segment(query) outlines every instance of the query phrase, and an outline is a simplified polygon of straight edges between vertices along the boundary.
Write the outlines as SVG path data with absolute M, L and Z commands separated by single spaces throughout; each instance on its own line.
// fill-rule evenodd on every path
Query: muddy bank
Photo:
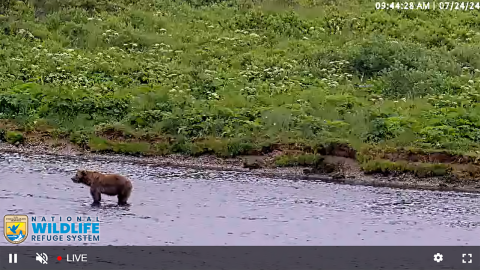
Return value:
M 461 180 L 450 175 L 433 177 L 418 177 L 411 173 L 365 173 L 358 161 L 352 158 L 352 151 L 343 150 L 336 156 L 326 155 L 322 157 L 322 168 L 307 166 L 278 167 L 275 162 L 275 157 L 284 154 L 280 151 L 274 151 L 266 155 L 256 156 L 242 156 L 234 158 L 221 158 L 211 155 L 206 155 L 194 157 L 177 154 L 162 156 L 133 156 L 113 154 L 100 154 L 87 151 L 69 143 L 56 141 L 56 143 L 44 143 L 20 145 L 13 145 L 5 143 L 0 143 L 0 152 L 9 153 L 36 154 L 43 154 L 57 156 L 64 158 L 81 158 L 86 160 L 113 161 L 127 162 L 152 166 L 165 166 L 228 171 L 247 172 L 263 177 L 269 177 L 273 178 L 286 177 L 290 179 L 320 181 L 332 183 L 410 189 L 467 192 L 480 193 L 480 183 L 473 179 Z

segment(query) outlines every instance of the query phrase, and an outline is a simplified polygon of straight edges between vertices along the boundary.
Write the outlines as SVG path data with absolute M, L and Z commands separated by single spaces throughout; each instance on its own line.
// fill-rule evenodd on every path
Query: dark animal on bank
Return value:
M 75 183 L 79 183 L 84 184 L 90 187 L 90 192 L 93 199 L 92 206 L 99 206 L 101 201 L 101 194 L 118 197 L 118 205 L 127 205 L 127 201 L 131 194 L 132 188 L 132 184 L 130 180 L 123 176 L 116 174 L 104 174 L 94 171 L 78 170 L 76 174 L 71 180 Z

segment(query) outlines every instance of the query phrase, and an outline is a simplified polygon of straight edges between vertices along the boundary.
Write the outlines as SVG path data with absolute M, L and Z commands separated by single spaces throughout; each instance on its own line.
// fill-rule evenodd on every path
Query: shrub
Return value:
M 18 144 L 23 144 L 25 141 L 24 135 L 22 133 L 13 131 L 7 131 L 5 137 L 5 138 L 8 143 L 17 145 Z

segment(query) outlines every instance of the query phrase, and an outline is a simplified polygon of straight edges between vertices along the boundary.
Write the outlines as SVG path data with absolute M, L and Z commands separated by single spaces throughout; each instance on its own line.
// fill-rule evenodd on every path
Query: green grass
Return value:
M 386 160 L 375 160 L 362 164 L 362 169 L 365 173 L 372 174 L 380 173 L 385 175 L 389 175 L 397 173 L 409 173 L 421 178 L 441 176 L 445 176 L 449 174 L 452 170 L 448 165 L 444 164 L 430 164 L 432 163 L 414 164 L 408 163 L 404 161 L 394 162 Z
M 281 155 L 276 157 L 275 160 L 275 165 L 278 167 L 284 167 L 303 166 L 314 167 L 321 163 L 324 160 L 321 156 L 313 154 L 301 154 L 299 155 Z
M 73 142 L 96 151 L 116 151 L 122 153 L 161 153 L 177 152 L 195 155 L 213 153 L 224 157 L 260 151 L 270 144 L 299 142 L 314 145 L 341 139 L 358 149 L 365 145 L 382 145 L 470 152 L 480 150 L 480 54 L 480 18 L 475 11 L 407 10 L 375 10 L 375 1 L 263 1 L 232 0 L 216 3 L 204 0 L 176 1 L 167 0 L 37 1 L 2 1 L 0 20 L 0 118 L 12 121 L 23 130 L 36 130 L 40 124 L 68 137 Z M 106 141 L 122 141 L 113 144 Z
M 20 144 L 24 143 L 25 138 L 24 137 L 22 133 L 13 131 L 8 131 L 7 133 L 6 131 L 5 137 L 6 141 L 11 144 Z

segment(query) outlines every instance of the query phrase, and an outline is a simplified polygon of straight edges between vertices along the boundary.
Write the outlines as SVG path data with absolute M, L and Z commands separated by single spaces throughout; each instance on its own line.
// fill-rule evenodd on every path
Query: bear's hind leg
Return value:
M 93 204 L 92 202 L 91 206 L 100 206 L 101 199 L 101 195 L 100 191 L 96 190 L 98 189 L 91 188 L 91 193 L 93 200 Z
M 123 206 L 124 206 L 129 204 L 127 202 L 130 196 L 131 192 L 131 188 L 127 188 L 129 189 L 123 191 L 119 194 L 118 195 L 118 205 Z

